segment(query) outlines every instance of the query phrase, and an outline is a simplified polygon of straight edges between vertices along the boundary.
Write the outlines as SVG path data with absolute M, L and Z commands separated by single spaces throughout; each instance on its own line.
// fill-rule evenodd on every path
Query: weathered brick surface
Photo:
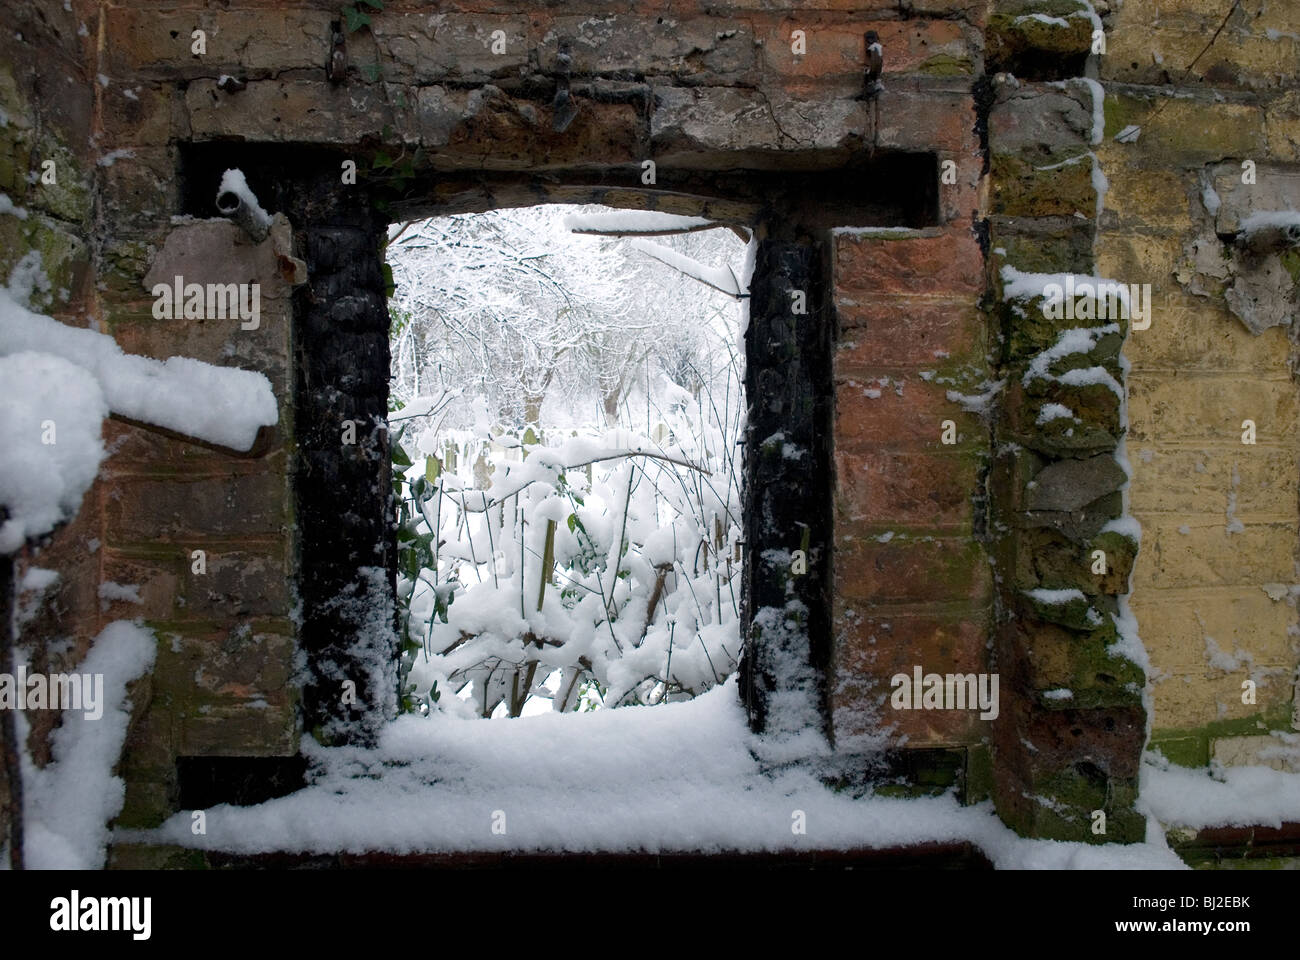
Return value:
M 1295 608 L 1279 590 L 1295 579 L 1297 408 L 1288 329 L 1247 332 L 1210 269 L 1225 256 L 1220 238 L 1256 209 L 1293 209 L 1300 155 L 1294 12 L 1284 4 L 1235 13 L 1184 83 L 1183 74 L 1224 17 L 1218 0 L 1131 0 L 1106 12 L 1104 137 L 1092 144 L 1093 96 L 1086 83 L 983 77 L 986 52 L 1027 74 L 1052 67 L 1016 59 L 1035 50 L 1070 58 L 1087 31 L 1016 23 L 1017 4 L 938 0 L 858 5 L 842 0 L 731 0 L 723 5 L 579 1 L 553 6 L 462 0 L 432 10 L 417 0 L 393 0 L 346 40 L 351 67 L 335 84 L 324 74 L 337 8 L 321 2 L 132 0 L 107 7 L 19 11 L 0 45 L 0 189 L 31 212 L 27 221 L 0 215 L 0 273 L 37 248 L 56 289 L 45 308 L 78 325 L 92 317 L 126 349 L 155 357 L 184 354 L 265 371 L 286 416 L 246 458 L 112 421 L 104 429 L 115 452 L 79 517 L 43 556 L 66 575 L 40 629 L 75 636 L 78 655 L 106 617 L 143 615 L 170 631 L 128 745 L 126 822 L 155 822 L 173 802 L 176 754 L 267 754 L 295 749 L 294 692 L 282 672 L 292 652 L 291 443 L 311 470 L 333 462 L 322 446 L 344 416 L 382 407 L 382 390 L 358 370 L 382 367 L 382 352 L 346 311 L 323 306 L 296 319 L 344 358 L 321 355 L 305 421 L 292 422 L 291 293 L 278 258 L 220 222 L 174 229 L 168 218 L 203 206 L 181 165 L 187 140 L 236 155 L 241 145 L 288 143 L 344 149 L 362 159 L 377 145 L 422 152 L 424 197 L 402 198 L 412 210 L 593 197 L 595 188 L 634 186 L 643 158 L 667 171 L 834 170 L 869 155 L 911 150 L 920 165 L 955 160 L 958 182 L 938 187 L 933 226 L 906 234 L 840 234 L 828 242 L 836 339 L 825 375 L 836 409 L 824 411 L 834 458 L 832 603 L 830 731 L 848 748 L 893 723 L 891 743 L 924 746 L 993 742 L 1002 814 L 1022 831 L 1077 838 L 1079 808 L 1114 802 L 1120 840 L 1139 830 L 1126 812 L 1144 721 L 1118 666 L 1097 654 L 1107 629 L 1068 629 L 1006 591 L 1077 584 L 1100 606 L 1122 589 L 1132 549 L 1100 580 L 1074 569 L 1121 498 L 1103 495 L 1079 511 L 1025 518 L 1035 477 L 1053 464 L 1108 453 L 1122 438 L 1119 401 L 1105 389 L 1021 382 L 1022 367 L 1063 329 L 981 304 L 990 268 L 1088 272 L 1153 286 L 1153 327 L 1128 335 L 1125 372 L 1113 353 L 1097 361 L 1129 385 L 1129 508 L 1146 529 L 1133 574 L 1134 602 L 1154 667 L 1155 728 L 1210 746 L 1210 724 L 1277 716 L 1293 694 Z M 919 660 L 927 671 L 998 669 L 1007 706 L 994 734 L 965 714 L 880 714 L 889 674 Z M 148 281 L 177 271 L 193 282 L 262 282 L 262 329 L 151 318 Z M 549 114 L 557 49 L 572 39 L 578 119 L 558 135 Z M 768 199 L 657 197 L 661 210 L 749 217 Z M 862 31 L 875 28 L 886 48 L 884 91 L 861 99 Z M 1012 626 L 988 646 L 995 571 Z M 143 603 L 99 602 L 98 584 L 138 583 Z M 1005 374 L 987 420 L 961 406 Z M 1079 423 L 1038 424 L 1046 403 L 1070 405 Z M 1259 673 L 1260 703 L 1240 704 L 1240 679 Z M 344 559 L 388 562 L 359 536 Z M 1041 694 L 1069 684 L 1079 709 L 1062 709 Z M 190 575 L 189 548 L 206 544 L 208 575 Z M 1241 662 L 1211 666 L 1206 636 Z M 57 159 L 58 185 L 35 180 L 42 159 Z M 1259 162 L 1259 183 L 1239 184 L 1241 158 Z M 787 477 L 768 499 L 807 494 Z M 1239 443 L 1244 418 L 1256 421 L 1259 443 Z M 1094 163 L 1109 181 L 1098 218 Z M 944 419 L 959 428 L 955 447 L 939 442 Z M 193 29 L 207 31 L 207 53 L 190 52 Z M 1142 126 L 1136 143 L 1112 139 L 1127 124 Z M 806 31 L 807 54 L 790 51 L 794 29 Z M 248 83 L 238 92 L 217 87 L 222 73 Z M 645 194 L 625 191 L 611 201 L 645 205 Z M 505 53 L 491 52 L 493 30 L 506 33 Z M 488 185 L 479 171 L 520 177 Z
M 837 448 L 847 453 L 865 454 L 875 450 L 925 450 L 939 453 L 953 448 L 942 442 L 943 422 L 949 419 L 956 424 L 958 445 L 965 447 L 982 443 L 980 419 L 947 398 L 949 387 L 893 372 L 893 376 L 886 372 L 877 378 L 837 378 Z
M 836 452 L 836 474 L 839 515 L 854 527 L 867 526 L 887 529 L 892 525 L 968 532 L 973 518 L 972 490 L 978 485 L 979 464 L 974 458 L 960 454 L 911 452 L 889 452 L 878 450 L 863 454 Z
M 842 333 L 836 355 L 836 371 L 841 376 L 867 376 L 882 368 L 909 367 L 935 371 L 949 358 L 970 356 L 983 347 L 985 339 L 984 321 L 967 300 L 921 300 L 909 297 L 889 296 L 872 291 L 864 296 L 856 296 L 853 290 L 837 300 L 837 312 Z
M 892 235 L 888 233 L 839 233 L 836 238 L 836 281 L 838 294 L 842 297 L 893 295 L 920 297 L 935 296 L 950 298 L 965 296 L 973 300 L 983 289 L 983 257 L 968 224 L 955 224 L 948 228 L 918 231 L 916 235 Z

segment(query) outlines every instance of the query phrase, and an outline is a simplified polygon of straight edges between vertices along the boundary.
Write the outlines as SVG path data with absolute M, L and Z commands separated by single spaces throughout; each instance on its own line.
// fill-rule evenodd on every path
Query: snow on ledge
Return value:
M 583 234 L 603 234 L 612 233 L 654 235 L 694 231 L 721 225 L 704 217 L 685 216 L 653 211 L 620 211 L 574 214 L 566 216 L 562 222 L 564 228 L 573 232 Z
M 1141 802 L 1150 814 L 1169 827 L 1179 826 L 1195 829 L 1230 826 L 1267 826 L 1278 828 L 1282 823 L 1300 821 L 1300 775 L 1261 766 L 1186 768 L 1174 764 L 1158 754 L 1147 753 L 1140 771 Z
M 88 371 L 96 378 L 112 413 L 165 428 L 208 442 L 240 451 L 251 449 L 260 428 L 278 422 L 278 407 L 269 382 L 263 374 L 238 368 L 220 367 L 185 357 L 172 357 L 164 361 L 124 353 L 112 337 L 88 329 L 71 327 L 22 306 L 7 289 L 0 288 L 0 356 L 27 351 L 56 355 Z
M 512 720 L 403 717 L 386 727 L 377 749 L 323 748 L 303 741 L 320 771 L 311 787 L 256 806 L 213 808 L 205 836 L 193 836 L 189 813 L 179 813 L 155 830 L 116 830 L 115 842 L 168 843 L 247 855 L 275 851 L 429 853 L 554 851 L 576 853 L 641 851 L 697 853 L 877 849 L 940 841 L 971 842 L 1001 868 L 1183 868 L 1181 861 L 1161 843 L 1099 846 L 1023 839 L 1003 825 L 988 802 L 963 808 L 952 795 L 909 799 L 872 796 L 856 799 L 825 788 L 811 769 L 764 772 L 751 751 L 754 746 L 733 679 L 692 701 L 579 714 L 548 714 Z M 807 834 L 792 834 L 792 811 L 804 812 Z M 493 833 L 494 817 L 506 832 Z M 379 775 L 353 776 L 361 768 Z

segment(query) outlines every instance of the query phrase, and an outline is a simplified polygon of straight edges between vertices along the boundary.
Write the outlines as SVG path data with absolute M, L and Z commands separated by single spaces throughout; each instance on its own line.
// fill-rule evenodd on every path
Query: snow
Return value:
M 29 214 L 27 210 L 14 204 L 12 200 L 7 194 L 0 192 L 0 215 L 7 214 L 12 215 L 21 220 L 26 220 Z
M 1208 636 L 1203 637 L 1204 642 L 1206 661 L 1209 666 L 1227 673 L 1235 671 L 1252 660 L 1248 655 L 1236 650 L 1232 653 L 1223 650 L 1212 637 Z
M 1087 77 L 1075 78 L 1076 82 L 1081 82 L 1088 86 L 1092 97 L 1092 114 L 1091 143 L 1095 145 L 1101 143 L 1104 135 L 1104 91 L 1101 84 L 1097 80 Z M 1094 170 L 1098 166 L 1094 164 Z
M 260 428 L 278 422 L 278 407 L 268 380 L 261 373 L 212 365 L 184 357 L 172 357 L 164 361 L 124 353 L 110 336 L 82 328 L 71 327 L 20 306 L 9 291 L 0 289 L 0 356 L 29 351 L 55 355 L 88 371 L 98 382 L 109 410 L 116 414 L 180 432 L 191 437 L 238 450 L 250 450 Z
M 135 156 L 135 150 L 127 148 L 113 150 L 101 156 L 97 161 L 97 165 L 103 167 L 111 167 L 118 159 L 127 158 Z
M 1300 231 L 1300 212 L 1285 210 L 1276 211 L 1262 211 L 1254 213 L 1242 220 L 1239 227 L 1242 234 L 1248 239 L 1259 232 L 1276 230 L 1291 231 Z
M 1131 540 L 1135 543 L 1140 543 L 1141 537 L 1141 527 L 1137 519 L 1131 516 L 1122 516 L 1109 521 L 1102 527 L 1101 532 L 1115 532 Z
M 1040 426 L 1059 419 L 1069 419 L 1078 422 L 1072 410 L 1062 404 L 1049 402 L 1042 406 L 1035 423 Z
M 1102 169 L 1099 161 L 1094 154 L 1093 164 L 1091 170 L 1091 182 L 1096 195 L 1095 216 L 1100 220 L 1104 207 L 1104 201 L 1109 189 L 1109 182 Z
M 1027 386 L 1035 379 L 1055 380 L 1066 384 L 1083 385 L 1103 383 L 1122 396 L 1122 389 L 1110 374 L 1101 367 L 1082 368 L 1069 371 L 1057 378 L 1050 373 L 1051 364 L 1073 355 L 1088 353 L 1094 348 L 1098 340 L 1107 335 L 1120 332 L 1118 324 L 1109 324 L 1101 327 L 1079 327 L 1061 331 L 1054 345 L 1034 356 L 1022 378 L 1022 384 Z
M 1024 272 L 1005 264 L 1000 272 L 1003 282 L 1003 298 L 1007 301 L 1021 299 L 1046 301 L 1052 299 L 1046 289 L 1053 286 L 1063 292 L 1074 291 L 1073 296 L 1076 300 L 1085 298 L 1078 290 L 1086 285 L 1092 289 L 1094 295 L 1091 299 L 1104 300 L 1103 294 L 1114 290 L 1126 315 L 1131 309 L 1128 287 L 1115 281 L 1090 275 L 1060 273 L 1054 274 Z
M 221 209 L 220 198 L 227 193 L 234 195 L 248 211 L 254 223 L 262 227 L 269 228 L 271 224 L 271 217 L 261 206 L 246 181 L 244 174 L 238 169 L 227 169 L 222 176 L 217 193 L 218 205 Z M 226 203 L 226 208 L 230 208 L 230 204 Z M 227 212 L 233 212 L 232 208 Z
M 987 416 L 991 409 L 991 405 L 995 397 L 1005 386 L 1005 379 L 994 382 L 986 380 L 979 385 L 983 388 L 983 393 L 972 395 L 967 395 L 955 390 L 946 390 L 946 399 L 950 402 L 959 404 L 963 410 L 982 416 Z
M 44 591 L 58 581 L 60 576 L 56 570 L 32 566 L 25 571 L 19 585 L 20 591 Z
M 1119 398 L 1123 399 L 1124 395 L 1123 387 L 1110 373 L 1100 366 L 1087 367 L 1068 371 L 1053 379 L 1063 384 L 1073 386 L 1104 386 L 1111 390 Z
M 1043 697 L 1050 700 L 1072 700 L 1074 696 L 1073 691 L 1065 688 L 1058 688 L 1044 691 Z
M 15 301 L 22 305 L 32 306 L 36 290 L 47 294 L 51 288 L 51 283 L 42 266 L 40 253 L 36 250 L 31 250 L 16 262 L 11 270 L 8 280 L 9 291 Z M 0 310 L 0 321 L 4 313 Z
M 394 853 L 594 851 L 698 852 L 876 849 L 932 841 L 968 841 L 981 848 L 999 868 L 1182 868 L 1180 860 L 1160 844 L 1095 845 L 1021 839 L 999 822 L 990 803 L 964 807 L 952 796 L 906 799 L 873 796 L 857 799 L 824 788 L 815 769 L 796 768 L 765 774 L 751 752 L 754 745 L 733 680 L 691 701 L 581 714 L 543 715 L 508 721 L 402 718 L 387 728 L 377 749 L 323 748 L 304 742 L 313 762 L 313 785 L 292 795 L 249 807 L 220 806 L 209 811 L 206 836 L 193 836 L 188 812 L 177 814 L 156 830 L 116 830 L 116 841 L 174 843 L 189 847 L 249 854 L 281 850 L 324 853 L 386 850 Z M 806 836 L 791 831 L 795 810 L 806 817 Z
M 1079 590 L 1075 588 L 1063 589 L 1034 588 L 1023 592 L 1037 602 L 1049 605 L 1063 605 L 1075 601 L 1086 601 L 1085 595 Z
M 1068 21 L 1062 18 L 1050 16 L 1040 13 L 1034 13 L 1026 15 L 1022 15 L 1015 17 L 1013 23 L 1018 24 L 1022 22 L 1030 20 L 1046 24 L 1051 26 L 1068 27 Z
M 432 412 L 441 404 L 445 402 L 445 396 L 420 396 L 409 401 L 398 410 L 389 414 L 388 419 L 389 423 L 426 416 Z
M 1208 768 L 1183 768 L 1149 752 L 1145 757 L 1140 773 L 1140 803 L 1164 824 L 1197 829 L 1230 826 L 1263 826 L 1280 827 L 1282 823 L 1300 818 L 1300 774 L 1283 772 L 1264 766 L 1224 767 L 1214 763 Z
M 562 219 L 563 227 L 576 233 L 610 233 L 656 235 L 687 231 L 719 225 L 714 221 L 701 217 L 683 216 L 651 211 L 620 210 L 607 212 L 572 214 Z
M 121 810 L 126 786 L 114 773 L 127 732 L 131 708 L 126 685 L 144 675 L 153 665 L 157 647 L 153 635 L 139 624 L 115 620 L 98 635 L 76 672 L 103 676 L 103 715 L 93 720 L 84 711 L 65 710 L 61 725 L 51 735 L 53 763 L 39 770 L 26 755 L 22 756 L 27 866 L 36 869 L 96 869 L 104 867 L 109 823 Z M 19 711 L 20 741 L 26 740 L 26 717 Z
M 1202 201 L 1208 214 L 1212 217 L 1216 215 L 1221 205 L 1221 199 L 1211 183 L 1207 183 L 1203 186 L 1202 193 Z
M 108 410 L 96 379 L 68 361 L 46 354 L 23 351 L 0 357 L 0 451 L 0 503 L 10 515 L 0 525 L 0 553 L 14 553 L 27 541 L 42 536 L 75 515 L 96 474 L 104 453 L 100 425 Z M 4 337 L 3 314 L 0 310 L 0 338 Z
M 661 244 L 642 239 L 635 239 L 629 242 L 632 247 L 719 291 L 738 298 L 747 295 L 747 289 L 743 289 L 734 271 L 726 267 L 712 267 L 697 261 Z
M 112 581 L 105 581 L 98 587 L 98 597 L 106 603 L 103 604 L 106 608 L 109 602 L 120 601 L 139 604 L 144 603 L 139 593 L 140 587 L 134 584 L 122 584 Z

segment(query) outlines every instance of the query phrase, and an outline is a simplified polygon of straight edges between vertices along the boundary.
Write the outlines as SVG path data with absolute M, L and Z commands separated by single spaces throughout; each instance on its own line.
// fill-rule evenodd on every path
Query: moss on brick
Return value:
M 973 62 L 967 57 L 958 57 L 948 54 L 938 54 L 923 61 L 916 69 L 917 73 L 933 76 L 955 76 L 968 75 L 974 72 Z
M 1086 155 L 1076 159 L 1066 157 L 1058 159 L 1050 158 L 1041 163 L 1032 163 L 1020 157 L 996 153 L 991 160 L 991 209 L 997 215 L 1020 217 L 1070 217 L 1078 213 L 1090 218 L 1094 216 L 1096 208 L 1096 192 L 1092 182 L 1093 159 Z
M 1209 764 L 1211 743 L 1215 739 L 1237 736 L 1257 736 L 1273 730 L 1290 730 L 1292 703 L 1283 700 L 1269 708 L 1246 717 L 1214 721 L 1198 727 L 1188 728 L 1170 728 L 1153 730 L 1148 749 L 1157 750 L 1170 761 L 1181 766 L 1198 767 Z
M 996 216 L 990 217 L 990 234 L 994 275 L 1005 262 L 1027 272 L 1052 273 L 1069 272 L 1090 274 L 1093 264 L 1093 246 L 1095 222 L 1071 217 L 1039 219 Z
M 1076 764 L 1029 788 L 1036 802 L 1032 817 L 1032 835 L 1038 838 L 1099 844 L 1109 842 L 1136 843 L 1145 840 L 1146 818 L 1134 810 L 1138 792 L 1137 782 L 1110 777 L 1104 781 L 1085 775 Z M 1103 811 L 1106 817 L 1104 834 L 1093 833 L 1093 813 L 1096 809 Z
M 201 870 L 211 868 L 203 851 L 173 845 L 125 843 L 112 845 L 109 849 L 107 869 L 154 870 Z
M 975 744 L 967 748 L 962 794 L 962 802 L 969 805 L 979 803 L 989 799 L 993 795 L 994 783 L 993 763 L 991 751 L 986 744 Z

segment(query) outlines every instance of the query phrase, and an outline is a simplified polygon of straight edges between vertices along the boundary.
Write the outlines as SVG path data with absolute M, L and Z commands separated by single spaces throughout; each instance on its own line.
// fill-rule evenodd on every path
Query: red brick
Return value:
M 947 398 L 948 387 L 923 381 L 902 372 L 873 378 L 836 380 L 835 448 L 840 452 L 863 454 L 884 450 L 930 451 L 937 452 L 952 451 L 954 446 L 941 443 L 942 421 L 953 420 L 957 427 L 958 447 L 987 443 L 987 430 L 977 416 Z
M 898 453 L 880 452 L 858 455 L 840 452 L 836 456 L 836 481 L 837 485 L 836 522 L 843 525 L 859 523 L 887 528 L 892 525 L 924 527 L 953 527 L 957 532 L 969 533 L 973 511 L 972 498 L 977 482 L 977 462 L 969 456 L 916 453 Z
M 876 98 L 872 113 L 876 127 L 875 144 L 878 149 L 886 149 L 945 153 L 955 156 L 974 157 L 980 155 L 980 146 L 975 129 L 977 119 L 973 99 L 970 95 L 941 92 L 928 85 L 900 78 L 887 83 L 883 92 Z
M 160 541 L 205 546 L 207 541 L 256 536 L 284 537 L 290 504 L 289 483 L 287 477 L 270 472 L 221 477 L 119 478 L 105 505 L 107 539 L 114 545 L 139 544 L 148 545 Z
M 887 729 L 895 741 L 906 739 L 908 746 L 933 746 L 979 740 L 989 722 L 979 720 L 979 710 L 895 710 L 890 703 L 890 678 L 897 673 L 911 674 L 916 665 L 926 673 L 988 673 L 987 626 L 980 616 L 944 617 L 899 610 L 878 611 L 862 618 L 847 609 L 836 620 L 835 683 L 830 700 L 836 741 Z
M 882 367 L 916 367 L 934 369 L 950 357 L 968 356 L 983 348 L 985 319 L 969 301 L 950 302 L 881 297 L 859 298 L 844 296 L 837 301 L 837 313 L 842 331 L 835 359 L 836 374 L 840 376 L 863 376 L 877 371 Z
M 886 603 L 913 603 L 966 600 L 982 604 L 991 592 L 991 569 L 984 551 L 973 539 L 954 537 L 911 539 L 903 532 L 883 541 L 892 531 L 887 529 L 873 535 L 859 529 L 848 533 L 842 525 L 836 528 L 833 594 L 847 604 L 855 602 Z
M 105 547 L 101 579 L 105 583 L 111 582 L 124 586 L 135 586 L 141 601 L 101 599 L 100 606 L 107 619 L 131 619 L 143 617 L 149 620 L 172 619 L 177 616 L 176 597 L 180 570 L 184 562 L 182 553 L 178 548 L 171 557 L 133 557 Z
M 858 299 L 881 295 L 977 296 L 984 286 L 984 260 L 969 224 L 956 223 L 946 228 L 934 228 L 902 234 L 880 233 L 840 233 L 835 236 L 835 283 L 837 295 Z
M 925 61 L 939 54 L 973 57 L 961 23 L 942 20 L 901 20 L 819 23 L 816 16 L 791 13 L 779 21 L 757 30 L 763 41 L 764 67 L 772 74 L 816 80 L 842 76 L 862 77 L 865 59 L 864 34 L 869 30 L 875 30 L 886 53 L 883 69 L 884 75 L 914 72 Z M 791 52 L 791 32 L 799 28 L 805 32 L 807 53 L 798 57 Z

